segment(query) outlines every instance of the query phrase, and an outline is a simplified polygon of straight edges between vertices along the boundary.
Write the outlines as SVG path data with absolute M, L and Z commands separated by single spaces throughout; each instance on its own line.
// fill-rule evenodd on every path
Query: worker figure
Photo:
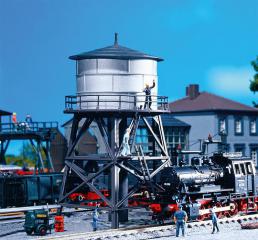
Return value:
M 123 137 L 122 147 L 121 156 L 127 156 L 131 154 L 130 151 L 129 141 L 130 135 L 130 128 L 127 128 Z
M 97 231 L 99 219 L 99 215 L 98 210 L 99 205 L 98 204 L 94 210 L 93 215 L 93 220 L 92 224 L 93 228 L 93 231 Z
M 12 117 L 13 128 L 16 132 L 17 131 L 17 127 L 18 125 L 16 112 L 13 112 Z
M 30 130 L 30 129 L 32 126 L 32 118 L 30 114 L 27 114 L 25 119 L 26 129 L 29 130 Z
M 219 229 L 217 223 L 218 218 L 217 217 L 215 210 L 215 209 L 214 207 L 211 211 L 210 209 L 211 214 L 211 218 L 213 227 L 212 234 L 214 234 L 215 230 L 216 227 L 217 231 L 218 233 L 219 231 Z
M 151 109 L 152 102 L 151 93 L 151 89 L 155 87 L 155 80 L 153 80 L 153 84 L 150 88 L 149 84 L 144 85 L 146 86 L 144 90 L 142 91 L 145 92 L 146 95 L 145 100 L 144 108 L 145 110 L 147 106 L 148 109 Z
M 185 234 L 185 223 L 187 220 L 187 213 L 183 210 L 182 209 L 182 204 L 181 206 L 180 204 L 179 209 L 174 215 L 174 219 L 176 226 L 176 237 L 180 237 L 179 236 L 180 227 L 182 230 L 182 236 L 186 235 Z

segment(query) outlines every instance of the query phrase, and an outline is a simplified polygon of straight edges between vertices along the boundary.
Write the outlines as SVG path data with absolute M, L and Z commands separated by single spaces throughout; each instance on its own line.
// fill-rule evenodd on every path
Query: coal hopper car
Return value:
M 14 207 L 29 206 L 36 204 L 45 204 L 47 203 L 52 204 L 58 202 L 59 193 L 62 182 L 62 173 L 48 173 L 36 175 L 25 175 L 25 176 L 13 174 L 4 174 L 0 174 L 0 208 Z

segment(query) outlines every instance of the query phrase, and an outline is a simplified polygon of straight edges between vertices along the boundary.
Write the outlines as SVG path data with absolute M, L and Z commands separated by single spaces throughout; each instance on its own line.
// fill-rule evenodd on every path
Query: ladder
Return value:
M 132 152 L 132 150 L 134 146 L 135 141 L 136 133 L 139 123 L 140 117 L 137 115 L 135 119 L 134 117 L 129 127 L 130 131 L 130 135 L 129 142 L 130 149 Z
M 150 195 L 153 199 L 153 195 L 154 193 L 155 195 L 155 189 L 154 189 L 152 181 L 151 176 L 146 159 L 144 155 L 144 153 L 141 145 L 136 145 L 135 148 L 136 153 L 138 157 L 139 162 L 143 177 L 144 183 L 150 185 L 153 194 Z
M 149 180 L 150 180 L 150 174 L 147 174 L 150 172 L 146 169 L 148 169 L 142 148 L 142 146 L 140 145 L 135 145 L 135 151 L 138 157 L 139 162 L 141 171 L 142 171 L 143 178 L 145 183 Z

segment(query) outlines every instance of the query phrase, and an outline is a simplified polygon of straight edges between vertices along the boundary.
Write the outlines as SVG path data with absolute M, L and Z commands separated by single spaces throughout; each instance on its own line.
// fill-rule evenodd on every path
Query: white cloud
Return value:
M 210 69 L 207 74 L 208 84 L 209 82 L 209 88 L 212 89 L 212 92 L 220 94 L 225 96 L 226 97 L 235 97 L 250 96 L 251 94 L 250 90 L 249 89 L 249 80 L 251 80 L 254 74 L 253 70 L 252 70 L 251 66 L 233 67 L 235 66 L 224 66 L 222 67 L 218 67 Z

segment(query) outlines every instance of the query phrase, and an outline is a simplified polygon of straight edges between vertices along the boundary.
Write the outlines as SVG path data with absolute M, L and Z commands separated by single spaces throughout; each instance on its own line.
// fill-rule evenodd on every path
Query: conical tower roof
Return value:
M 94 59 L 100 58 L 105 59 L 125 59 L 123 60 L 130 59 L 150 59 L 158 61 L 163 61 L 163 59 L 158 57 L 154 56 L 135 50 L 122 46 L 118 44 L 117 34 L 115 34 L 115 38 L 114 45 L 102 48 L 87 52 L 84 52 L 77 55 L 70 56 L 69 58 L 73 60 Z

